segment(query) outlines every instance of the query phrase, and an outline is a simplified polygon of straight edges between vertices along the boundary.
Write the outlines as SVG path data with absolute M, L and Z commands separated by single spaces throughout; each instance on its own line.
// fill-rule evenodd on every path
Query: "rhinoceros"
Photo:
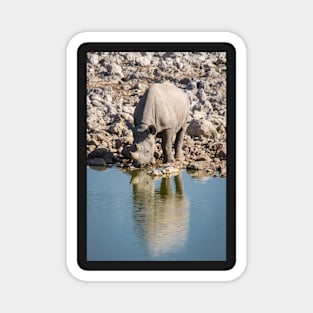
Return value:
M 188 117 L 190 108 L 190 103 L 186 94 L 174 85 L 168 82 L 164 83 L 153 83 L 144 94 L 135 108 L 134 117 L 134 121 L 135 127 L 132 127 L 134 137 L 135 151 L 129 153 L 134 161 L 135 167 L 140 167 L 150 163 L 154 164 L 154 149 L 156 137 L 162 138 L 162 148 L 164 156 L 163 161 L 165 163 L 174 161 L 174 156 L 179 159 L 183 158 L 182 146 Z M 175 155 L 173 155 L 173 144 L 174 142 Z

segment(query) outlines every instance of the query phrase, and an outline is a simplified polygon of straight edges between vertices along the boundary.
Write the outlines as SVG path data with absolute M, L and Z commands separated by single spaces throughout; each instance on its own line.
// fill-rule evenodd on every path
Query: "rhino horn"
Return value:
M 134 160 L 138 160 L 139 158 L 138 152 L 134 152 L 130 151 L 131 158 Z

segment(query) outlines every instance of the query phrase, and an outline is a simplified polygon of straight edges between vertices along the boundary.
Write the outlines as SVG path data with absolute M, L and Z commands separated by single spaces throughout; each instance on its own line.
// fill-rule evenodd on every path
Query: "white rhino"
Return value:
M 190 108 L 189 99 L 185 93 L 171 83 L 155 83 L 151 85 L 140 100 L 136 107 L 134 114 L 134 119 L 135 127 L 132 127 L 136 151 L 130 153 L 136 167 L 140 167 L 149 163 L 154 163 L 154 154 L 155 136 L 162 138 L 162 148 L 164 156 L 164 163 L 169 162 L 173 162 L 174 158 L 182 158 L 183 154 L 182 149 L 183 139 L 186 129 L 186 125 Z M 172 149 L 174 142 L 175 154 L 174 156 Z

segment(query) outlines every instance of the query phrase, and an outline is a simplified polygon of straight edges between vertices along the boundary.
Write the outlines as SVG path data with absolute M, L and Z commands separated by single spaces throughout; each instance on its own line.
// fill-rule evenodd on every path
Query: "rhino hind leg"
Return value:
M 169 130 L 167 130 L 163 132 L 162 141 L 162 148 L 164 156 L 164 163 L 173 162 L 174 162 L 174 158 L 172 149 L 173 137 L 173 132 Z
M 175 150 L 175 158 L 178 159 L 183 159 L 183 157 L 184 157 L 182 148 L 183 144 L 183 140 L 185 133 L 185 128 L 181 128 L 177 134 L 176 137 L 174 146 Z

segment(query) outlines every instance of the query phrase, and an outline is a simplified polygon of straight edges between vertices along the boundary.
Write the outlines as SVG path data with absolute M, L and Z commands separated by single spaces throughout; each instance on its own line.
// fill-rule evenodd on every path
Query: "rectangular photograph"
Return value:
M 114 44 L 88 43 L 81 46 L 78 52 L 78 171 L 79 175 L 78 190 L 78 211 L 79 263 L 83 269 L 117 269 L 121 270 L 138 269 L 192 270 L 203 269 L 226 270 L 235 264 L 235 72 L 235 54 L 231 45 L 220 43 L 156 44 Z

